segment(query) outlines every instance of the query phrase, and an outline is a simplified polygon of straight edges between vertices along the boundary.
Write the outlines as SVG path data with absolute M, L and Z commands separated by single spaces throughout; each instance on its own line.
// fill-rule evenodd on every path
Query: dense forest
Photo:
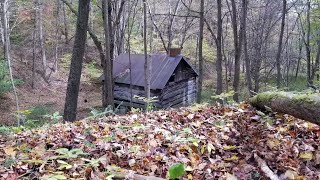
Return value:
M 180 179 L 320 179 L 320 115 L 319 111 L 320 105 L 320 1 L 316 0 L 102 0 L 2 0 L 0 11 L 1 56 L 0 63 L 0 172 L 0 179 L 28 179 L 32 178 L 55 179 L 85 178 L 90 179 Z

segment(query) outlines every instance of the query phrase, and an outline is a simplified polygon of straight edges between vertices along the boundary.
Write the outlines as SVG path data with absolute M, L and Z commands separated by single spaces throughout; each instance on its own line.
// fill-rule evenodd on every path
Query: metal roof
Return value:
M 183 56 L 179 55 L 175 57 L 170 57 L 166 54 L 155 54 L 151 55 L 148 55 L 149 61 L 151 58 L 151 79 L 150 83 L 151 85 L 151 89 L 163 89 L 169 80 L 171 76 L 180 62 L 183 61 L 192 68 L 197 75 L 197 73 L 190 63 Z M 113 75 L 116 83 L 130 84 L 130 71 L 129 54 L 121 54 L 114 60 L 113 67 Z M 131 59 L 132 81 L 132 85 L 139 86 L 143 87 L 145 83 L 144 72 L 144 65 L 145 61 L 144 54 L 131 54 Z

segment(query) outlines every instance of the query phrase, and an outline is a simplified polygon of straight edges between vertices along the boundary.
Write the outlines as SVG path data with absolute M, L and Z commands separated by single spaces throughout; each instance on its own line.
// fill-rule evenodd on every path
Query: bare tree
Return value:
M 241 63 L 240 61 L 241 57 L 242 41 L 243 36 L 240 34 L 244 33 L 243 30 L 244 29 L 241 29 L 239 35 L 238 34 L 237 11 L 235 0 L 231 0 L 232 14 L 232 19 L 231 17 L 233 33 L 234 49 L 235 49 L 234 56 L 235 67 L 234 74 L 233 88 L 235 92 L 234 97 L 234 99 L 237 103 L 239 100 L 239 94 L 240 76 L 240 67 Z
M 248 53 L 247 32 L 247 14 L 248 4 L 248 0 L 242 0 L 242 20 L 241 22 L 244 34 L 243 32 L 242 36 L 243 34 L 243 44 L 244 56 L 246 71 L 246 77 L 247 85 L 249 93 L 250 95 L 253 89 L 252 86 L 251 73 L 250 62 L 251 64 Z
M 312 75 L 311 73 L 311 78 L 312 82 L 314 81 L 315 77 L 316 74 L 317 74 L 317 78 L 317 81 L 319 81 L 319 74 L 318 75 L 317 73 L 319 73 L 320 58 L 320 40 L 317 40 L 317 52 L 314 67 L 313 65 Z
M 222 52 L 222 30 L 223 32 L 222 25 L 222 5 L 221 0 L 217 0 L 217 39 L 216 43 L 217 51 L 216 69 L 217 71 L 217 85 L 216 94 L 218 95 L 222 93 L 223 91 L 223 84 L 222 67 L 222 63 L 223 59 Z
M 20 112 L 19 101 L 18 96 L 15 85 L 13 75 L 11 59 L 11 54 L 10 33 L 9 18 L 10 10 L 9 12 L 10 4 L 10 0 L 5 0 L 0 4 L 2 5 L 2 9 L 3 31 L 4 42 L 5 58 L 7 60 L 8 64 L 9 71 L 11 83 L 13 90 L 15 98 L 16 105 L 16 109 L 18 114 L 18 126 L 20 126 L 21 117 Z
M 307 78 L 308 84 L 312 85 L 313 83 L 311 77 L 311 54 L 310 39 L 311 29 L 310 14 L 311 8 L 311 4 L 310 0 L 307 0 L 307 31 L 305 42 L 306 53 L 307 57 Z
M 65 38 L 65 44 L 69 44 L 69 34 L 68 23 L 68 19 L 66 9 L 65 4 L 62 4 L 63 20 L 64 25 L 64 29 L 63 34 Z M 61 0 L 64 2 L 67 2 L 63 0 Z M 71 7 L 73 6 L 68 6 Z
M 281 56 L 283 40 L 284 30 L 285 26 L 286 12 L 287 1 L 285 0 L 283 0 L 283 5 L 282 16 L 281 27 L 280 31 L 278 47 L 276 59 L 277 69 L 277 88 L 280 88 L 281 84 Z
M 145 81 L 145 98 L 150 99 L 150 85 L 151 67 L 151 63 L 148 57 L 147 50 L 147 13 L 146 0 L 143 0 L 143 35 L 144 49 L 145 65 L 144 63 Z M 146 106 L 146 110 L 149 105 L 147 101 Z
M 33 46 L 32 49 L 33 53 L 32 56 L 32 81 L 31 85 L 33 89 L 35 88 L 35 84 L 36 72 L 36 47 L 37 49 L 36 44 L 36 40 L 37 30 L 37 26 L 36 22 L 37 22 L 36 18 L 34 18 L 34 24 L 32 38 L 33 43 L 32 41 Z
M 106 54 L 105 59 L 103 63 L 104 81 L 103 92 L 103 106 L 105 107 L 109 106 L 113 107 L 114 106 L 113 87 L 113 72 L 112 74 L 113 69 L 113 65 L 112 60 L 110 56 L 111 55 L 110 50 L 110 26 L 109 21 L 110 23 L 109 9 L 110 5 L 110 1 L 106 0 L 103 0 L 103 6 L 104 22 L 105 42 L 105 50 Z
M 56 28 L 55 36 L 56 40 L 55 38 L 55 47 L 54 60 L 54 64 L 53 69 L 56 73 L 58 69 L 59 48 L 60 38 L 59 29 L 60 31 L 60 15 L 61 5 L 60 0 L 56 0 L 56 19 L 55 30 Z
M 77 20 L 77 25 L 76 29 L 75 40 L 73 50 L 71 61 L 70 71 L 68 81 L 66 96 L 64 111 L 64 116 L 63 116 L 65 121 L 71 121 L 71 122 L 76 120 L 77 109 L 77 105 L 79 90 L 80 82 L 82 67 L 83 58 L 85 50 L 85 46 L 87 35 L 88 24 L 90 0 L 79 0 L 78 12 L 79 12 Z
M 36 8 L 37 6 L 37 16 L 39 32 L 39 37 L 40 47 L 42 63 L 43 68 L 42 73 L 43 73 L 43 77 L 46 77 L 47 60 L 46 56 L 45 45 L 44 33 L 43 26 L 43 2 L 42 4 L 41 0 L 37 0 L 36 3 L 37 3 Z
M 171 0 L 168 0 L 169 8 L 169 16 L 168 21 L 169 19 L 168 28 L 168 42 L 167 49 L 170 51 L 172 44 L 173 38 L 172 27 L 174 23 L 174 21 L 176 17 L 177 16 L 175 16 L 179 8 L 179 5 L 181 0 L 178 0 L 175 5 L 172 13 Z
M 201 0 L 200 5 L 200 22 L 199 39 L 198 55 L 199 65 L 199 69 L 198 86 L 197 99 L 197 103 L 200 103 L 201 101 L 202 88 L 203 82 L 203 40 L 204 22 L 204 0 Z

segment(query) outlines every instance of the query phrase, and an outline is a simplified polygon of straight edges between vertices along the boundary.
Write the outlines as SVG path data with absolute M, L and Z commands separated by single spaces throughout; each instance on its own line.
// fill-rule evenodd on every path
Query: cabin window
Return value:
M 175 74 L 172 74 L 169 80 L 169 82 L 174 82 L 175 80 Z

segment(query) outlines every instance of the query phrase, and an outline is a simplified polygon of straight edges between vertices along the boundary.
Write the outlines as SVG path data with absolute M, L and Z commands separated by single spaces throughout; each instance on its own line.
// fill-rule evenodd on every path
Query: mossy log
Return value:
M 263 110 L 267 107 L 271 108 L 271 110 L 277 112 L 291 115 L 298 118 L 320 125 L 320 94 L 299 94 L 288 92 L 265 92 L 257 95 L 251 98 L 250 102 L 253 106 Z

